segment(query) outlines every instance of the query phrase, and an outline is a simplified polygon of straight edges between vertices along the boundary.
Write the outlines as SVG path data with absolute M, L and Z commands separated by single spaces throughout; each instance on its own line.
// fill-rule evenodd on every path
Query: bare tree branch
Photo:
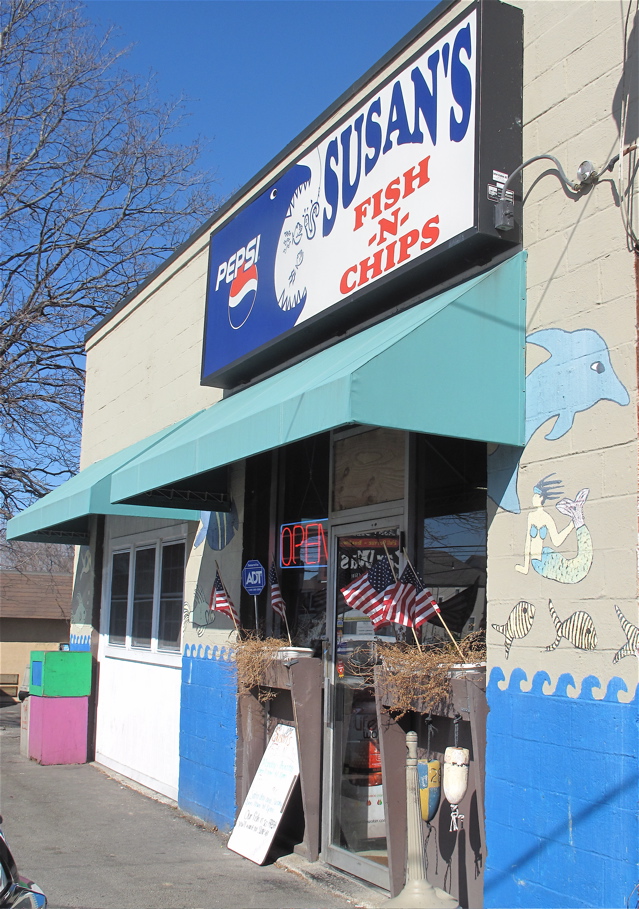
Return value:
M 213 178 L 196 170 L 201 144 L 178 145 L 171 138 L 184 115 L 183 102 L 159 103 L 151 83 L 142 82 L 121 68 L 123 52 L 113 50 L 111 32 L 99 38 L 75 4 L 45 0 L 5 0 L 0 9 L 0 216 L 0 388 L 0 515 L 9 516 L 76 469 L 84 376 L 83 338 L 87 331 L 214 211 Z
M 74 547 L 66 544 L 36 543 L 28 543 L 16 541 L 7 541 L 4 527 L 0 526 L 0 569 L 17 571 L 23 574 L 30 572 L 46 572 L 52 574 L 72 574 L 74 558 Z

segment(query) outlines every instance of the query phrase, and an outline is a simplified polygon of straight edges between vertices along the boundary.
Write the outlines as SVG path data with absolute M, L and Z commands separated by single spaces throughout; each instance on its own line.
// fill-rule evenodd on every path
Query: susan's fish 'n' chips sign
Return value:
M 356 326 L 479 261 L 487 246 L 513 247 L 519 242 L 518 230 L 510 232 L 506 240 L 495 231 L 491 220 L 496 189 L 521 160 L 521 22 L 512 9 L 496 3 L 479 2 L 434 36 L 426 29 L 410 55 L 381 83 L 373 81 L 367 97 L 284 172 L 274 171 L 275 180 L 211 237 L 202 382 L 226 387 L 252 377 L 342 330 Z

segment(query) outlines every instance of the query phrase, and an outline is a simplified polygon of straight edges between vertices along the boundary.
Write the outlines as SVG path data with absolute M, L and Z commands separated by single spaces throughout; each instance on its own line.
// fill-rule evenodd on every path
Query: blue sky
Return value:
M 217 173 L 220 195 L 227 196 L 251 178 L 437 5 L 433 0 L 87 0 L 86 15 L 102 30 L 109 25 L 118 26 L 117 47 L 134 44 L 125 66 L 132 72 L 144 76 L 154 70 L 160 97 L 166 100 L 183 94 L 190 99 L 187 107 L 190 117 L 179 135 L 187 141 L 198 135 L 210 140 L 201 165 Z

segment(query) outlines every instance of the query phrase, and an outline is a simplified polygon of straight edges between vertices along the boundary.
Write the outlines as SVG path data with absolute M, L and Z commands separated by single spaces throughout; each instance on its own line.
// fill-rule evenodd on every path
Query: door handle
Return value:
M 332 728 L 334 723 L 334 686 L 329 678 L 325 676 L 324 683 L 324 721 L 326 726 Z

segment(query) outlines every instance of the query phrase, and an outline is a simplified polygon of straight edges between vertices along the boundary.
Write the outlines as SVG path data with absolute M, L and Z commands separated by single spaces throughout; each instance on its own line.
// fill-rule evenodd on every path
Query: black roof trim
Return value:
M 382 57 L 300 133 L 291 142 L 227 200 L 209 219 L 178 247 L 131 292 L 94 326 L 85 334 L 85 343 L 176 260 L 184 251 L 210 229 L 214 223 L 218 220 L 244 196 L 248 194 L 269 172 L 274 171 L 285 158 L 300 145 L 341 107 L 408 46 L 433 22 L 461 0 L 440 0 L 440 2 Z

